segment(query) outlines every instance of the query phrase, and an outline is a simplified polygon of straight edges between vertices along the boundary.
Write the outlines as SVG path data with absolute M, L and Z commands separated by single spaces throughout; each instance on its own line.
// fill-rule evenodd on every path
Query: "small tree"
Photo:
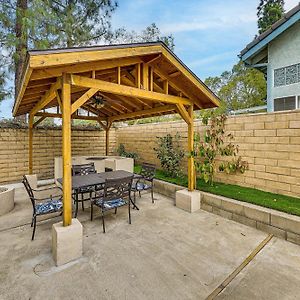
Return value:
M 183 157 L 184 157 L 184 152 L 181 148 L 179 140 L 180 136 L 177 132 L 174 138 L 171 134 L 161 137 L 157 137 L 157 143 L 158 147 L 153 149 L 157 152 L 157 158 L 160 160 L 161 166 L 168 176 L 174 177 L 180 175 L 181 171 L 180 165 Z
M 217 168 L 220 171 L 224 171 L 229 174 L 239 171 L 243 174 L 248 167 L 248 162 L 241 160 L 241 157 L 238 157 L 238 146 L 233 144 L 233 136 L 231 133 L 227 134 L 225 132 L 225 122 L 227 118 L 225 114 L 218 115 L 216 111 L 211 111 L 210 113 L 203 116 L 202 120 L 202 124 L 209 127 L 205 130 L 204 141 L 200 141 L 200 133 L 195 134 L 194 154 L 195 160 L 195 166 L 196 170 L 204 180 L 206 183 L 213 184 L 215 175 Z M 222 156 L 233 157 L 232 161 L 222 162 L 217 167 L 217 156 Z

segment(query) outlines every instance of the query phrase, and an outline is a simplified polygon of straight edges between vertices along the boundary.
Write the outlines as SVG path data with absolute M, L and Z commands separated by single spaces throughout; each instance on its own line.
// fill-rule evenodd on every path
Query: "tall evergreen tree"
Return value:
M 282 17 L 284 13 L 284 0 L 260 0 L 260 2 L 257 8 L 258 26 L 259 34 L 263 33 L 265 31 L 271 27 L 275 22 L 282 18 Z
M 117 7 L 117 1 L 109 0 L 62 0 L 58 1 L 54 0 L 7 0 L 0 2 L 0 38 L 1 46 L 0 53 L 6 61 L 8 68 L 6 71 L 12 71 L 15 75 L 15 95 L 16 95 L 23 66 L 25 61 L 26 51 L 33 48 L 38 49 L 58 47 L 67 47 L 91 44 L 112 35 L 110 31 L 111 27 L 111 15 Z M 0 67 L 0 79 L 4 77 L 4 69 Z M 1 79 L 0 81 L 0 98 L 1 94 Z
M 155 23 L 152 23 L 143 30 L 140 32 L 132 31 L 128 31 L 124 28 L 121 28 L 116 31 L 115 36 L 111 40 L 112 43 L 128 43 L 149 42 L 162 41 L 173 51 L 175 46 L 174 42 L 174 38 L 172 34 L 166 36 L 162 35 L 161 31 L 160 30 Z

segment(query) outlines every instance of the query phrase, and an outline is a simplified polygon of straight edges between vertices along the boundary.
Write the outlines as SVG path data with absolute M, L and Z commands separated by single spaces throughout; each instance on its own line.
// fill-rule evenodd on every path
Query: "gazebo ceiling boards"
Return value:
M 34 51 L 28 53 L 27 62 L 19 95 L 15 103 L 13 111 L 14 116 L 30 113 L 35 114 L 45 108 L 60 106 L 55 91 L 61 89 L 60 79 L 63 73 L 70 74 L 72 100 L 72 113 L 97 93 L 101 93 L 105 103 L 103 107 L 98 109 L 99 120 L 106 121 L 110 118 L 115 121 L 132 119 L 179 112 L 176 104 L 193 105 L 195 110 L 203 108 L 210 108 L 218 105 L 218 99 L 169 49 L 161 42 L 137 44 L 104 46 L 95 46 L 91 47 Z M 168 105 L 165 112 L 159 106 Z M 169 104 L 173 104 L 174 109 L 170 110 Z M 141 114 L 143 110 L 147 110 L 146 115 Z M 124 118 L 125 113 L 129 118 Z M 151 108 L 153 108 L 153 114 L 151 114 Z M 75 104 L 79 98 L 81 100 Z
M 198 77 L 197 77 L 161 42 L 151 43 L 60 49 L 37 51 L 29 51 L 17 98 L 14 105 L 13 112 L 14 117 L 29 113 L 29 174 L 33 172 L 33 128 L 47 117 L 62 117 L 62 137 L 63 177 L 63 221 L 64 227 L 70 225 L 72 221 L 71 152 L 71 119 L 96 120 L 103 127 L 106 133 L 106 156 L 109 149 L 109 130 L 113 122 L 129 120 L 174 113 L 178 113 L 188 125 L 188 154 L 193 151 L 194 132 L 193 121 L 194 110 L 209 108 L 218 106 L 219 100 Z M 188 189 L 192 192 L 195 186 L 195 175 L 194 160 L 191 155 L 188 159 Z M 79 108 L 89 112 L 86 117 L 78 113 Z M 56 107 L 58 112 L 45 112 L 45 109 Z M 35 120 L 35 115 L 41 118 Z

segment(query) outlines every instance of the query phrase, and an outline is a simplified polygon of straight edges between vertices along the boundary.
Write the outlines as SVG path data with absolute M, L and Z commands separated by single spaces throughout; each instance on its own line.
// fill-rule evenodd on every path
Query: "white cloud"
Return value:
M 285 7 L 286 11 L 287 11 L 293 8 L 299 4 L 299 0 L 286 0 L 285 3 Z
M 234 57 L 235 55 L 236 54 L 231 51 L 227 51 L 229 52 L 224 52 L 216 54 L 192 61 L 187 64 L 191 67 L 195 67 L 204 66 L 210 65 L 219 61 L 224 61 L 224 59 L 226 59 Z

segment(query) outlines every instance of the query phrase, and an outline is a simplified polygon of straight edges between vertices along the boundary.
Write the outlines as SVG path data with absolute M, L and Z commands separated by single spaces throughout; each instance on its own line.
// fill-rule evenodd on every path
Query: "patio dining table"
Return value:
M 99 173 L 95 173 L 84 175 L 80 175 L 72 176 L 72 190 L 74 191 L 75 197 L 76 205 L 78 205 L 78 195 L 81 189 L 90 187 L 99 186 L 104 186 L 106 178 L 107 179 L 120 179 L 134 175 L 136 175 L 132 173 L 127 171 L 121 170 L 117 170 L 115 171 L 103 172 Z M 130 200 L 134 208 L 139 209 L 130 197 Z M 63 178 L 58 178 L 57 180 L 62 186 L 63 182 Z

